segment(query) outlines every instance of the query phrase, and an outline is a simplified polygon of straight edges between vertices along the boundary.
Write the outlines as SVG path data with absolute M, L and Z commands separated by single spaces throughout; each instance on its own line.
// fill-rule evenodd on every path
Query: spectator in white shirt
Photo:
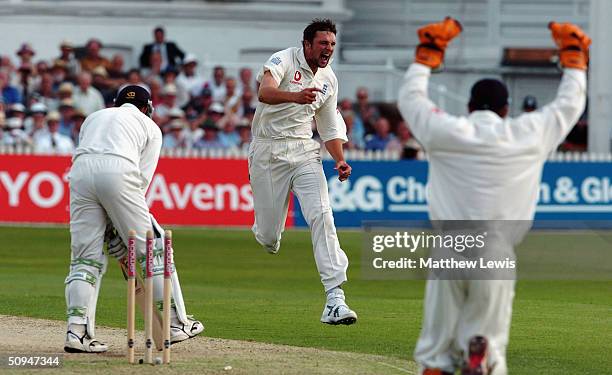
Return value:
M 211 90 L 213 99 L 216 102 L 223 103 L 226 96 L 225 75 L 225 69 L 221 66 L 215 66 L 213 72 L 213 79 L 206 83 L 207 87 Z
M 205 82 L 204 78 L 199 75 L 197 71 L 198 61 L 195 55 L 188 53 L 183 61 L 182 72 L 176 77 L 176 84 L 185 90 L 188 95 L 184 97 L 181 97 L 181 101 L 180 105 L 182 106 L 186 105 L 190 98 L 188 96 L 194 97 L 199 96 Z
M 4 134 L 2 139 L 2 143 L 6 145 L 15 146 L 30 146 L 32 143 L 32 141 L 28 134 L 24 130 L 23 123 L 23 119 L 16 117 L 11 117 L 6 120 L 6 124 L 4 130 Z
M 78 76 L 78 86 L 72 94 L 75 107 L 82 109 L 86 115 L 88 115 L 98 110 L 105 108 L 103 96 L 98 90 L 91 86 L 92 80 L 92 76 L 89 72 L 83 71 Z
M 186 125 L 185 121 L 181 119 L 173 119 L 168 125 L 168 132 L 163 136 L 162 147 L 165 148 L 188 148 L 187 140 L 183 131 L 185 129 Z
M 34 103 L 31 107 L 30 112 L 31 116 L 25 120 L 25 128 L 27 133 L 33 138 L 47 132 L 46 127 L 46 121 L 47 107 L 42 103 Z
M 169 116 L 170 112 L 174 107 L 178 108 L 177 101 L 177 89 L 176 85 L 172 84 L 166 84 L 162 90 L 162 103 L 157 107 L 153 113 L 153 118 L 156 123 L 162 128 L 169 120 Z
M 63 135 L 58 132 L 60 123 L 60 114 L 56 111 L 52 111 L 47 116 L 47 120 L 48 134 L 45 136 L 36 138 L 34 146 L 37 153 L 56 154 L 71 154 L 74 150 L 74 144 L 70 137 Z

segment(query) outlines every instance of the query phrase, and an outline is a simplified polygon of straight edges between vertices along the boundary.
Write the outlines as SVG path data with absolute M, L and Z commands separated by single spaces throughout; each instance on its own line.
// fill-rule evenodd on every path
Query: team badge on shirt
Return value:
M 302 78 L 302 74 L 298 69 L 294 74 L 293 80 L 290 81 L 290 83 L 297 85 L 298 85 L 302 86 L 302 82 L 300 82 Z
M 279 64 L 283 61 L 279 58 L 281 57 L 276 56 L 274 57 L 270 60 L 272 64 L 277 65 L 281 65 Z
M 322 93 L 324 97 L 327 93 L 328 85 L 329 84 L 325 83 L 322 88 Z

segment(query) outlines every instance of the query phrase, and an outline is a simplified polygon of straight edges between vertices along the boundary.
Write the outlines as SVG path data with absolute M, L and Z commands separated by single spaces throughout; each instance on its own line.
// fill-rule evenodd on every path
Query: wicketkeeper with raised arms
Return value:
M 88 116 L 82 126 L 79 137 L 79 145 L 73 157 L 73 164 L 69 174 L 70 202 L 71 261 L 65 289 L 68 319 L 68 325 L 64 349 L 68 352 L 105 352 L 109 347 L 95 337 L 95 318 L 98 295 L 107 265 L 107 257 L 103 250 L 106 241 L 109 255 L 117 259 L 125 274 L 127 249 L 125 245 L 130 230 L 136 230 L 136 255 L 144 269 L 145 255 L 145 233 L 152 229 L 156 235 L 154 265 L 153 290 L 154 300 L 158 306 L 163 298 L 163 231 L 150 213 L 144 197 L 155 171 L 161 150 L 162 136 L 160 129 L 150 117 L 153 110 L 149 90 L 137 85 L 129 85 L 119 91 L 115 100 L 115 107 L 100 110 Z M 202 323 L 187 315 L 176 271 L 172 275 L 171 342 L 178 342 L 193 337 L 204 330 Z M 161 349 L 161 325 L 158 313 L 153 315 L 158 317 L 153 334 L 157 348 Z M 143 292 L 141 284 L 137 294 L 137 301 L 143 309 Z
M 503 82 L 495 79 L 484 79 L 475 83 L 471 91 L 468 116 L 453 116 L 438 108 L 428 97 L 428 84 L 432 69 L 441 68 L 447 44 L 461 32 L 461 25 L 455 20 L 448 18 L 442 22 L 425 26 L 418 31 L 419 41 L 415 61 L 408 70 L 399 93 L 398 105 L 412 132 L 426 150 L 429 162 L 428 183 L 428 205 L 430 220 L 516 221 L 530 226 L 534 216 L 543 166 L 548 156 L 565 138 L 584 110 L 586 98 L 586 73 L 590 39 L 577 25 L 553 23 L 549 25 L 554 41 L 558 47 L 563 76 L 555 99 L 538 111 L 523 114 L 515 118 L 508 117 L 508 92 Z M 506 348 L 508 344 L 515 280 L 443 280 L 429 279 L 426 287 L 422 330 L 413 355 L 420 366 L 420 374 L 432 375 L 453 374 L 459 367 L 464 375 L 507 375 Z M 515 244 L 504 242 L 511 255 Z
M 252 229 L 258 242 L 271 254 L 276 254 L 279 250 L 288 210 L 290 190 L 297 196 L 305 219 L 311 231 L 315 260 L 327 298 L 320 322 L 331 324 L 354 324 L 358 315 L 347 306 L 341 285 L 347 280 L 346 274 L 348 260 L 338 241 L 328 194 L 327 182 L 322 167 L 319 143 L 313 139 L 312 124 L 314 118 L 318 132 L 328 151 L 335 161 L 340 181 L 344 181 L 350 176 L 351 168 L 344 158 L 342 146 L 347 140 L 345 124 L 337 112 L 338 81 L 330 65 L 336 42 L 336 28 L 332 20 L 315 20 L 304 29 L 302 48 L 293 47 L 273 54 L 258 73 L 257 80 L 260 84 L 259 100 L 252 126 L 253 140 L 250 146 L 248 159 L 250 179 L 254 200 L 255 222 Z

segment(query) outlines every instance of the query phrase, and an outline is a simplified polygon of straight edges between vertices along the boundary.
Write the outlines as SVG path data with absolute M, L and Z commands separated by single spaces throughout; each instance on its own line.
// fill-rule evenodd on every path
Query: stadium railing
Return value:
M 246 159 L 248 156 L 248 150 L 235 148 L 225 149 L 184 149 L 180 148 L 172 149 L 164 148 L 161 152 L 161 157 L 191 158 L 232 159 Z M 612 162 L 612 153 L 565 152 L 555 152 L 549 156 L 548 161 L 559 162 Z M 345 155 L 347 160 L 380 161 L 392 161 L 400 159 L 400 153 L 393 151 L 369 150 L 346 150 Z M 0 155 L 55 155 L 68 156 L 71 154 L 47 153 L 40 153 L 35 151 L 32 147 L 0 145 Z M 322 154 L 323 159 L 327 160 L 331 159 L 330 155 L 323 149 Z

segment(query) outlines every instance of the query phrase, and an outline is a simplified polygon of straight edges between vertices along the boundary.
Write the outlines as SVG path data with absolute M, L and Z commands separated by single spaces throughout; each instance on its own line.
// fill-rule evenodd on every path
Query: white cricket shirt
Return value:
M 456 117 L 443 112 L 428 98 L 428 83 L 431 69 L 415 62 L 408 70 L 399 94 L 398 107 L 413 133 L 427 151 L 429 163 L 428 190 L 429 215 L 431 220 L 532 220 L 535 212 L 543 166 L 547 157 L 565 138 L 584 110 L 586 98 L 586 75 L 584 71 L 575 69 L 565 69 L 556 98 L 539 111 L 523 114 L 518 117 L 502 119 L 493 111 L 476 111 L 465 117 Z
M 143 184 L 143 189 L 147 189 L 157 166 L 162 143 L 162 134 L 157 124 L 132 104 L 126 103 L 119 107 L 108 108 L 95 112 L 87 117 L 81 128 L 79 136 L 79 144 L 73 157 L 73 163 L 80 155 L 112 155 L 121 157 L 130 161 L 139 169 Z
M 274 105 L 265 104 L 260 102 L 257 107 L 252 126 L 253 136 L 257 138 L 276 139 L 292 138 L 297 139 L 309 139 L 313 136 L 311 124 L 314 117 L 318 133 L 324 142 L 334 139 L 340 139 L 347 142 L 346 127 L 337 121 L 337 106 L 338 84 L 337 78 L 329 65 L 324 68 L 319 68 L 314 75 L 304 57 L 303 49 L 292 47 L 276 53 L 271 56 L 257 75 L 257 81 L 261 83 L 265 71 L 269 71 L 279 85 L 281 91 L 298 92 L 306 88 L 316 87 L 323 91 L 317 94 L 317 100 L 311 104 L 286 103 Z

